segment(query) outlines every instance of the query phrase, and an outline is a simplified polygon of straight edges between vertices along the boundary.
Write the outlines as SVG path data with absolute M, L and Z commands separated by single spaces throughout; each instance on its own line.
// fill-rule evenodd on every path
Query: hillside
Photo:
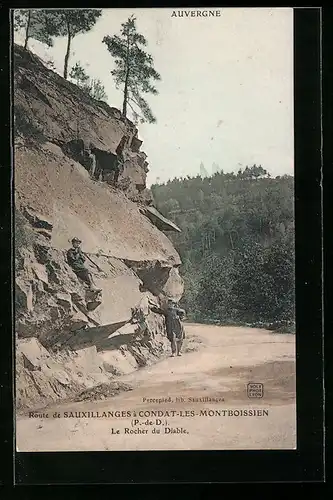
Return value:
M 17 370 L 17 407 L 22 408 L 45 404 L 54 400 L 67 398 L 89 387 L 112 380 L 118 374 L 126 373 L 155 360 L 164 355 L 165 329 L 163 315 L 152 312 L 154 305 L 163 307 L 168 297 L 179 299 L 183 292 L 183 281 L 179 274 L 180 257 L 169 239 L 148 217 L 146 208 L 152 205 L 152 195 L 146 188 L 148 165 L 135 125 L 122 117 L 119 111 L 89 97 L 77 87 L 45 67 L 38 57 L 15 45 L 14 108 L 15 142 L 14 147 L 15 213 L 15 235 Z M 88 263 L 97 285 L 102 289 L 102 303 L 97 307 L 83 284 L 72 271 L 66 260 L 66 252 L 74 235 L 81 239 L 83 250 L 92 259 Z M 145 318 L 148 328 L 144 331 L 131 321 L 132 311 L 142 300 L 151 303 Z M 84 160 L 85 147 L 95 155 L 100 174 L 94 178 Z M 124 165 L 116 184 L 112 174 L 120 143 L 123 147 Z M 176 230 L 157 211 L 156 224 L 163 224 L 164 230 Z
M 218 172 L 210 177 L 191 177 L 175 179 L 164 184 L 152 186 L 152 191 L 157 202 L 157 208 L 181 228 L 181 233 L 172 233 L 171 238 L 181 256 L 182 262 L 181 270 L 186 284 L 183 303 L 193 321 L 241 325 L 264 326 L 275 329 L 294 328 L 294 182 L 292 176 L 272 177 L 261 166 L 253 165 L 237 172 Z

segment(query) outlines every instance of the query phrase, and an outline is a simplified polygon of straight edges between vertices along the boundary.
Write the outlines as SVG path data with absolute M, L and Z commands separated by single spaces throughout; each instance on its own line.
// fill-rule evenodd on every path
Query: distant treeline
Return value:
M 172 234 L 171 238 L 182 259 L 182 273 L 185 280 L 185 292 L 183 304 L 192 320 L 225 324 L 245 324 L 270 326 L 275 329 L 293 328 L 294 316 L 294 187 L 292 176 L 272 177 L 260 166 L 254 165 L 236 173 L 217 172 L 211 177 L 177 178 L 164 184 L 151 186 L 157 207 L 161 213 L 172 220 L 182 229 L 181 233 Z

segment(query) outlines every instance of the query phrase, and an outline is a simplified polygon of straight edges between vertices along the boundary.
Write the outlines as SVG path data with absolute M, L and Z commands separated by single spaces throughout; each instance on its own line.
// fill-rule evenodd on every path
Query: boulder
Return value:
M 131 144 L 131 150 L 134 152 L 139 152 L 141 146 L 143 141 L 139 140 L 137 137 L 133 137 Z
M 24 366 L 30 370 L 36 370 L 41 369 L 41 366 L 45 364 L 51 357 L 49 353 L 39 342 L 36 338 L 30 338 L 32 339 L 23 340 L 17 345 L 16 356 L 19 358 L 21 355 L 24 361 Z
M 37 262 L 35 262 L 32 264 L 32 268 L 36 278 L 46 284 L 50 283 L 49 282 L 48 275 L 45 265 L 41 264 Z
M 141 212 L 148 217 L 151 222 L 159 229 L 162 231 L 168 231 L 181 232 L 180 228 L 174 223 L 168 219 L 163 216 L 157 209 L 151 206 L 147 206 L 140 209 Z
M 72 311 L 72 304 L 71 295 L 67 293 L 65 293 L 57 292 L 55 295 L 56 300 L 59 305 L 67 311 L 70 312 Z
M 73 313 L 70 319 L 71 321 L 71 331 L 75 331 L 83 328 L 89 325 L 89 320 L 86 315 L 85 315 L 79 310 L 75 307 L 73 309 Z
M 33 227 L 49 231 L 52 231 L 53 226 L 52 222 L 42 215 L 37 213 L 30 208 L 26 207 L 25 207 L 23 213 Z
M 31 283 L 23 281 L 23 278 L 18 277 L 15 282 L 15 300 L 16 304 L 20 310 L 24 310 L 30 313 L 33 309 L 33 298 L 32 287 Z
M 179 302 L 183 295 L 184 291 L 184 279 L 180 276 L 178 268 L 170 268 L 168 279 L 163 288 L 163 293 L 164 291 L 165 296 L 178 302 Z

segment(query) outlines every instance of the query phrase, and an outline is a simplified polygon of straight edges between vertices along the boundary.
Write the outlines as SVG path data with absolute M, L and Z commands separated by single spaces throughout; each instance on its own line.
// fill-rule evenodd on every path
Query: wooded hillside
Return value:
M 185 294 L 183 303 L 191 320 L 215 322 L 227 324 L 270 324 L 274 328 L 293 324 L 294 318 L 294 186 L 292 176 L 271 178 L 261 166 L 255 165 L 237 173 L 216 172 L 213 176 L 204 178 L 200 176 L 175 179 L 164 184 L 151 186 L 157 208 L 181 228 L 183 232 L 170 236 L 182 259 L 182 271 L 185 281 Z

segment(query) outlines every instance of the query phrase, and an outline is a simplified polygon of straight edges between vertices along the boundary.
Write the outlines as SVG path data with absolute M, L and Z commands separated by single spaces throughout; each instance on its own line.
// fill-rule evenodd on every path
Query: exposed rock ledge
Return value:
M 146 178 L 148 170 L 147 154 L 140 150 L 142 142 L 137 138 L 138 130 L 130 120 L 123 118 L 121 113 L 118 109 L 109 107 L 105 102 L 92 99 L 84 92 L 75 85 L 44 66 L 41 60 L 35 55 L 15 44 L 14 53 L 15 127 L 18 132 L 29 138 L 37 139 L 41 143 L 49 141 L 61 147 L 66 154 L 75 160 L 78 153 L 77 149 L 83 146 L 90 147 L 95 154 L 104 174 L 104 178 L 106 182 L 113 168 L 116 157 L 117 148 L 121 145 L 124 149 L 124 169 L 119 178 L 119 186 L 131 199 L 145 203 L 152 203 L 151 193 L 146 188 Z
M 15 232 L 17 372 L 17 403 L 19 409 L 37 408 L 56 400 L 70 398 L 96 385 L 110 382 L 117 376 L 155 361 L 165 353 L 165 324 L 163 315 L 156 313 L 156 306 L 164 306 L 168 296 L 179 300 L 183 293 L 183 281 L 178 272 L 180 258 L 170 241 L 142 211 L 142 207 L 151 200 L 145 186 L 147 167 L 145 154 L 140 152 L 141 142 L 137 138 L 137 131 L 131 122 L 122 119 L 118 110 L 89 98 L 76 87 L 46 68 L 37 58 L 21 48 L 15 47 L 15 124 L 17 132 L 15 143 L 15 203 L 16 209 Z M 126 163 L 119 190 L 106 183 L 91 179 L 85 165 L 70 155 L 64 146 L 79 136 L 78 138 L 105 155 L 114 155 L 119 142 L 126 136 Z M 66 252 L 74 235 L 83 240 L 83 249 L 92 260 L 88 264 L 97 284 L 102 290 L 102 304 L 96 308 L 89 308 L 89 294 L 66 262 Z M 131 320 L 133 311 L 140 303 L 144 312 L 147 327 L 145 331 Z M 168 221 L 160 219 L 164 229 Z

